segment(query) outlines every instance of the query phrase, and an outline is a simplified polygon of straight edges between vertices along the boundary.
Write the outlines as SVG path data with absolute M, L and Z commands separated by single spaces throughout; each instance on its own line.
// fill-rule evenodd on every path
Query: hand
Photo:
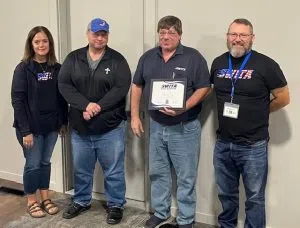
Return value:
M 159 110 L 161 112 L 165 114 L 166 115 L 173 116 L 173 117 L 181 114 L 186 111 L 184 110 L 176 110 L 164 107 L 163 109 Z
M 64 125 L 60 128 L 59 133 L 59 135 L 63 137 L 64 136 L 66 135 L 67 131 L 67 127 L 68 126 Z
M 142 135 L 142 133 L 144 133 L 144 131 L 140 118 L 132 118 L 131 121 L 131 127 L 133 134 L 139 137 L 143 136 Z
M 91 117 L 95 116 L 96 115 L 101 111 L 101 107 L 96 103 L 90 102 L 86 108 L 86 112 L 88 112 Z
M 33 147 L 33 134 L 30 134 L 23 137 L 23 146 L 27 149 L 29 149 Z
M 89 112 L 85 111 L 83 113 L 83 118 L 87 121 L 89 121 L 92 117 Z

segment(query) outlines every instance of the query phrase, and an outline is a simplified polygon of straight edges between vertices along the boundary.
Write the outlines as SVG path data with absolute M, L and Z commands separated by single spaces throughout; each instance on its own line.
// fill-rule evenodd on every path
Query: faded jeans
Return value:
M 192 121 L 169 126 L 161 124 L 151 119 L 150 122 L 150 139 L 149 162 L 149 172 L 151 183 L 151 202 L 152 206 L 155 210 L 155 214 L 158 218 L 165 219 L 170 216 L 172 179 L 171 168 L 174 167 L 177 179 L 177 195 L 176 195 L 178 207 L 177 223 L 181 225 L 193 223 L 194 221 L 196 202 L 196 191 L 195 187 L 198 168 L 198 164 L 200 152 L 200 137 L 201 127 L 198 119 Z

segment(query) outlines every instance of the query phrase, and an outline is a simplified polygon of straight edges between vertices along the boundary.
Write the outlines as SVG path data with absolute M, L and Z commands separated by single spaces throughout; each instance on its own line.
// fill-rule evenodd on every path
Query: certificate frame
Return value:
M 149 98 L 149 102 L 148 109 L 151 110 L 158 110 L 164 108 L 164 107 L 173 109 L 178 110 L 184 110 L 186 105 L 186 100 L 187 80 L 186 78 L 170 79 L 166 79 L 160 78 L 162 79 L 151 79 L 150 91 Z

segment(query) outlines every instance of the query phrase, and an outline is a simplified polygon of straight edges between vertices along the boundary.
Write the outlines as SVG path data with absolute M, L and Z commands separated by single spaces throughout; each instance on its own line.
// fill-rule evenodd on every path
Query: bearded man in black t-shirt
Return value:
M 216 58 L 213 62 L 211 70 L 211 81 L 216 91 L 219 126 L 217 130 L 217 139 L 214 152 L 214 160 L 215 174 L 219 200 L 221 201 L 223 210 L 217 218 L 221 228 L 229 228 L 236 227 L 237 223 L 239 204 L 239 179 L 241 174 L 244 183 L 246 196 L 245 210 L 246 214 L 245 227 L 250 228 L 262 228 L 266 226 L 265 211 L 265 190 L 267 178 L 268 164 L 268 145 L 269 135 L 268 131 L 269 113 L 281 109 L 289 103 L 289 93 L 286 80 L 278 64 L 272 59 L 251 49 L 255 37 L 253 33 L 253 25 L 246 19 L 236 19 L 230 24 L 227 35 L 227 46 L 229 51 Z

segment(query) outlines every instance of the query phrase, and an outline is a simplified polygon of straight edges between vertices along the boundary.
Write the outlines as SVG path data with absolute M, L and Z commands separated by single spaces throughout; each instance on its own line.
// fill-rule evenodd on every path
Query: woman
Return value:
M 24 57 L 21 62 L 16 67 L 13 77 L 11 93 L 12 103 L 14 110 L 14 126 L 16 129 L 17 138 L 23 149 L 23 153 L 25 158 L 25 163 L 23 177 L 24 190 L 27 196 L 27 210 L 30 215 L 35 218 L 45 217 L 46 213 L 52 215 L 58 213 L 59 209 L 49 198 L 49 187 L 51 167 L 50 159 L 59 133 L 64 135 L 67 122 L 67 104 L 59 93 L 57 85 L 57 77 L 61 66 L 57 61 L 55 54 L 53 37 L 47 28 L 40 26 L 36 26 L 29 33 L 25 45 Z M 36 190 L 39 190 L 41 202 L 39 205 L 37 198 Z

